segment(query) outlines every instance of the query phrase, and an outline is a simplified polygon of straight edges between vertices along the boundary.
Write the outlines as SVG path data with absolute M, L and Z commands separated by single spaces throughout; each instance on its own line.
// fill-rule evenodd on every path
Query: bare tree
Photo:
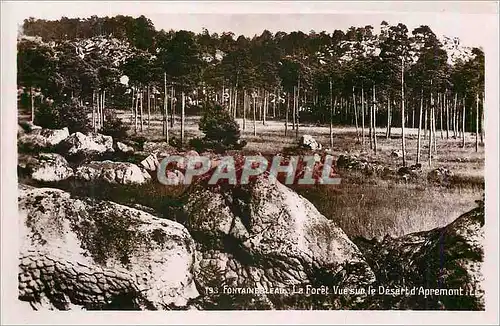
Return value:
M 373 141 L 375 155 L 377 152 L 377 146 L 376 127 L 376 117 L 377 103 L 376 98 L 375 83 L 373 86 L 373 102 L 372 106 L 373 116 L 372 123 L 373 121 Z
M 184 138 L 185 130 L 185 93 L 186 92 L 182 91 L 181 96 L 181 144 L 184 144 L 185 136 Z
M 465 95 L 463 99 L 462 124 L 462 147 L 465 147 L 465 134 L 466 112 L 466 106 Z
M 423 90 L 421 90 L 420 106 L 419 115 L 418 135 L 417 136 L 417 151 L 416 164 L 419 164 L 420 162 L 421 146 L 421 133 L 422 125 L 423 97 Z
M 404 105 L 405 101 L 404 86 L 404 56 L 401 60 L 402 64 L 401 83 L 401 93 L 402 97 L 401 106 L 402 126 L 402 152 L 403 166 L 406 166 L 406 161 L 405 130 L 405 109 Z

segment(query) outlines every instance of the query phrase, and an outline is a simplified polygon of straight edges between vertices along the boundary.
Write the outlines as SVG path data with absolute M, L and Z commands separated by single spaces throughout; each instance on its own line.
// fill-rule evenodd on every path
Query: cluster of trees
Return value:
M 376 127 L 386 127 L 385 137 L 391 137 L 391 127 L 403 128 L 402 147 L 405 154 L 405 127 L 420 128 L 431 143 L 436 141 L 436 127 L 442 138 L 461 137 L 465 143 L 465 132 L 476 131 L 476 139 L 483 138 L 484 54 L 480 48 L 468 49 L 460 46 L 458 39 L 439 39 L 428 26 L 421 26 L 410 32 L 404 24 L 392 25 L 382 21 L 380 33 L 376 34 L 372 26 L 352 27 L 346 31 L 273 33 L 266 31 L 253 37 L 237 36 L 230 32 L 219 34 L 205 30 L 198 34 L 188 31 L 156 31 L 151 21 L 143 16 L 136 18 L 121 16 L 101 18 L 94 16 L 89 19 L 63 19 L 55 21 L 29 19 L 24 22 L 24 35 L 41 37 L 42 42 L 23 39 L 18 44 L 18 82 L 32 93 L 37 91 L 57 102 L 74 98 L 94 108 L 93 124 L 97 129 L 105 119 L 104 108 L 130 106 L 135 131 L 143 129 L 144 105 L 148 111 L 147 126 L 151 111 L 162 111 L 164 119 L 164 133 L 167 139 L 176 114 L 181 114 L 181 142 L 184 142 L 184 116 L 187 110 L 198 115 L 202 102 L 211 101 L 220 102 L 233 116 L 243 118 L 243 129 L 247 128 L 247 119 L 253 120 L 254 134 L 258 120 L 265 124 L 268 117 L 285 119 L 285 135 L 288 131 L 289 120 L 297 136 L 300 121 L 330 123 L 330 131 L 335 123 L 356 125 L 359 141 L 364 144 L 368 135 L 370 147 L 377 151 Z M 131 53 L 118 60 L 111 54 L 102 55 L 102 45 L 91 51 L 81 41 L 89 38 L 97 40 L 116 39 L 122 42 L 114 53 Z M 124 85 L 118 81 L 124 74 L 130 79 Z

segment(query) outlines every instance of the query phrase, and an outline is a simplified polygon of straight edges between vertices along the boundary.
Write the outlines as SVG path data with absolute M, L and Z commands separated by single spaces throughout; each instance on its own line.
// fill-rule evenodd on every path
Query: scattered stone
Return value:
M 303 147 L 313 150 L 319 150 L 322 148 L 321 144 L 316 141 L 312 136 L 308 135 L 303 135 L 300 140 L 300 145 Z
M 80 166 L 76 169 L 75 178 L 87 181 L 100 180 L 110 183 L 127 184 L 142 184 L 150 180 L 152 178 L 147 171 L 138 167 L 137 165 L 127 162 L 115 162 L 107 160 L 108 161 L 94 161 Z
M 114 152 L 113 145 L 113 140 L 111 136 L 103 135 L 98 133 L 94 133 L 84 134 L 80 132 L 76 132 L 61 142 L 60 147 L 63 152 L 69 155 L 78 155 L 76 154 L 89 155 L 102 154 L 106 152 Z

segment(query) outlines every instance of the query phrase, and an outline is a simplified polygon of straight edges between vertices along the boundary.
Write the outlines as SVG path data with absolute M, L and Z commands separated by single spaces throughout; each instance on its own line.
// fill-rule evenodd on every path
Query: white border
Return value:
M 1 201 L 1 231 L 2 269 L 1 290 L 2 324 L 119 324 L 273 324 L 303 324 L 307 323 L 324 324 L 340 323 L 359 324 L 371 323 L 376 324 L 477 324 L 498 324 L 498 196 L 499 102 L 498 5 L 496 1 L 479 2 L 425 1 L 345 2 L 248 2 L 156 2 L 152 1 L 140 2 L 82 2 L 2 2 L 1 17 L 2 50 L 1 57 Z M 438 15 L 443 13 L 466 14 L 476 14 L 484 25 L 484 33 L 476 36 L 487 41 L 484 49 L 486 57 L 486 154 L 486 232 L 485 287 L 487 291 L 486 312 L 426 312 L 404 311 L 276 311 L 254 312 L 82 312 L 33 312 L 17 301 L 17 283 L 12 281 L 17 273 L 17 175 L 16 134 L 17 130 L 16 105 L 16 47 L 17 24 L 27 17 L 58 13 L 70 17 L 74 16 L 87 17 L 97 13 L 110 16 L 118 14 L 130 15 L 154 13 L 317 13 L 361 13 L 390 12 L 423 13 Z

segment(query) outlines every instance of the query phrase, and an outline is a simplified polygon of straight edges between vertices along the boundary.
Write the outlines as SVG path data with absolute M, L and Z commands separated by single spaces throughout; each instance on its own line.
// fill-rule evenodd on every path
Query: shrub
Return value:
M 204 114 L 200 121 L 199 126 L 200 130 L 206 135 L 203 139 L 206 144 L 217 144 L 227 149 L 229 149 L 241 147 L 239 125 L 228 111 L 224 110 L 219 104 L 207 103 L 204 108 Z
M 57 108 L 47 102 L 43 102 L 37 110 L 35 111 L 34 124 L 40 126 L 44 128 L 55 129 L 59 128 L 59 114 Z
M 86 133 L 92 130 L 91 124 L 88 117 L 89 109 L 79 104 L 77 100 L 74 100 L 68 103 L 63 103 L 58 106 L 44 102 L 35 113 L 35 119 L 34 123 L 44 128 L 57 129 L 68 127 L 70 133 L 79 132 Z
M 123 140 L 127 137 L 128 133 L 127 133 L 129 128 L 125 125 L 121 119 L 117 117 L 114 112 L 107 115 L 105 120 L 103 124 L 103 127 L 101 131 L 102 134 L 112 136 L 116 140 Z

